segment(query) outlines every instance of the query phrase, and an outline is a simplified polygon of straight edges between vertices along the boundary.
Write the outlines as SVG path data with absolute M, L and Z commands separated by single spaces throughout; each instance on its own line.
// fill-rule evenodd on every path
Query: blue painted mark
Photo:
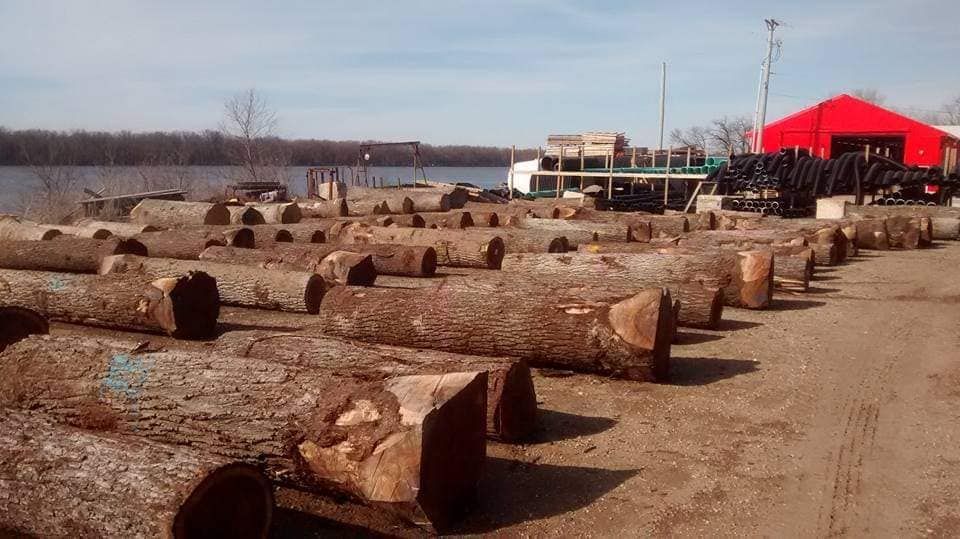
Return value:
M 58 291 L 66 288 L 66 284 L 61 279 L 57 277 L 50 278 L 49 287 L 50 291 Z
M 130 414 L 135 416 L 139 414 L 139 397 L 141 389 L 148 378 L 150 366 L 149 362 L 126 353 L 122 353 L 113 355 L 108 367 L 108 371 L 100 385 L 100 398 L 108 397 L 112 399 L 118 399 L 124 403 Z

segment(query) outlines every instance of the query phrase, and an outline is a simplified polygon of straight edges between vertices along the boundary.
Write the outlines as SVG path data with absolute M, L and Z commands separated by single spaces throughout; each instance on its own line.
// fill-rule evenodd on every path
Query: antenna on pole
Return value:
M 661 86 L 659 108 L 659 131 L 658 150 L 663 150 L 665 117 L 665 105 L 666 83 L 666 70 L 667 66 L 666 62 L 662 62 L 661 71 Z
M 766 110 L 767 106 L 770 75 L 773 49 L 775 44 L 779 45 L 779 42 L 775 42 L 774 35 L 775 29 L 782 23 L 774 19 L 764 19 L 768 30 L 768 40 L 766 57 L 762 66 L 761 77 L 754 119 L 752 153 L 760 153 L 763 149 L 763 132 L 765 125 Z

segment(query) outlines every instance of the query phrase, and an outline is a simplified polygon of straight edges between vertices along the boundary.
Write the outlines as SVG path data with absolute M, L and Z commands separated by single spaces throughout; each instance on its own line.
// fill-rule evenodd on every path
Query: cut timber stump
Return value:
M 225 225 L 230 224 L 230 213 L 226 206 L 218 203 L 190 202 L 173 201 L 153 199 L 145 199 L 130 211 L 131 221 L 141 224 L 170 228 L 192 225 Z
M 637 293 L 646 288 L 664 287 L 669 289 L 673 299 L 681 303 L 677 324 L 686 327 L 716 329 L 721 318 L 724 298 L 720 287 L 707 288 L 692 278 L 683 283 L 681 275 L 660 275 L 655 277 L 638 270 L 643 264 L 634 265 L 633 254 L 594 255 L 585 253 L 541 254 L 520 253 L 504 255 L 502 270 L 511 274 L 510 282 L 539 283 L 543 287 L 586 288 L 591 293 L 605 293 L 613 297 L 623 297 Z
M 104 229 L 109 231 L 113 234 L 118 236 L 127 237 L 146 232 L 153 232 L 162 230 L 162 228 L 151 225 L 145 225 L 133 223 L 125 223 L 104 221 L 100 221 L 89 219 L 84 219 L 77 222 L 76 225 L 81 228 Z
M 263 215 L 265 223 L 270 224 L 292 224 L 299 223 L 302 219 L 302 213 L 297 203 L 293 202 L 289 203 L 259 204 L 252 206 Z
M 525 359 L 533 366 L 555 367 L 640 380 L 658 380 L 667 375 L 673 326 L 670 293 L 663 289 L 651 289 L 614 301 L 605 302 L 585 300 L 570 291 L 540 287 L 523 288 L 510 281 L 477 284 L 444 279 L 437 287 L 414 289 L 337 287 L 328 291 L 321 306 L 319 324 L 327 334 L 369 342 L 425 348 L 460 353 L 493 356 L 509 355 Z
M 142 275 L 132 274 L 99 276 L 18 270 L 0 270 L 0 305 L 30 308 L 49 318 L 64 320 L 73 323 L 141 331 L 166 333 L 176 338 L 191 339 L 211 338 L 215 333 L 219 311 L 219 300 L 216 281 L 205 273 L 180 271 L 166 277 L 154 280 Z
M 265 223 L 264 216 L 255 208 L 248 206 L 227 206 L 227 208 L 230 213 L 231 218 L 230 220 L 231 224 L 250 225 L 257 225 Z
M 203 250 L 212 246 L 225 246 L 227 242 L 223 234 L 219 232 L 208 232 L 202 230 L 172 230 L 139 234 L 133 238 L 146 246 L 149 256 L 164 258 L 169 258 L 185 260 L 196 260 Z
M 475 356 L 347 341 L 318 335 L 320 328 L 306 328 L 297 334 L 280 334 L 262 331 L 232 332 L 223 335 L 216 342 L 216 350 L 222 354 L 273 361 L 305 368 L 349 372 L 376 370 L 392 376 L 419 374 L 439 374 L 468 371 L 486 371 L 488 376 L 487 401 L 487 437 L 503 441 L 519 441 L 528 438 L 535 428 L 537 406 L 534 386 L 529 368 L 523 360 Z
M 54 414 L 57 419 L 82 428 L 103 428 L 236 459 L 263 467 L 273 481 L 309 490 L 345 495 L 379 506 L 428 527 L 441 529 L 451 523 L 473 497 L 485 456 L 487 376 L 484 372 L 397 376 L 371 371 L 355 374 L 292 367 L 275 362 L 200 352 L 140 350 L 135 343 L 64 337 L 31 336 L 0 353 L 0 405 Z
M 436 251 L 431 247 L 382 244 L 342 244 L 302 245 L 273 245 L 268 249 L 247 250 L 224 247 L 211 247 L 201 254 L 200 259 L 224 263 L 249 265 L 269 269 L 284 269 L 298 271 L 318 272 L 319 263 L 329 254 L 335 251 L 347 251 L 371 256 L 377 275 L 391 275 L 417 277 L 429 277 L 435 274 L 437 263 Z
M 57 423 L 44 414 L 7 410 L 0 419 L 0 528 L 39 537 L 75 536 L 124 539 L 132 537 L 231 537 L 257 539 L 268 535 L 274 507 L 272 486 L 258 469 L 226 457 L 210 455 L 188 447 L 167 445 L 132 436 L 120 436 L 106 432 L 92 432 Z
M 0 216 L 0 240 L 37 241 L 43 241 L 50 240 L 62 234 L 59 229 L 51 227 L 47 227 L 34 223 L 22 221 L 18 218 L 10 216 Z
M 341 285 L 372 286 L 376 279 L 377 273 L 371 256 L 347 251 L 337 250 L 323 258 L 317 267 L 317 272 L 330 286 Z
M 254 308 L 299 312 L 316 313 L 326 287 L 323 279 L 314 273 L 282 271 L 263 271 L 252 267 L 203 261 L 187 261 L 159 258 L 147 258 L 127 255 L 105 257 L 99 270 L 102 275 L 115 274 L 139 274 L 151 279 L 158 279 L 182 274 L 187 271 L 204 273 L 215 279 L 221 303 Z
M 332 200 L 319 200 L 309 199 L 305 201 L 298 201 L 302 216 L 305 218 L 325 218 L 346 217 L 349 213 L 349 207 L 346 198 L 340 198 Z
M 136 240 L 113 238 L 101 240 L 82 238 L 71 236 L 61 236 L 52 241 L 0 241 L 0 268 L 27 270 L 60 271 L 78 273 L 97 273 L 102 257 L 120 254 L 133 254 L 143 256 L 148 254 L 146 247 Z
M 492 269 L 499 269 L 505 249 L 504 242 L 497 230 L 470 229 L 466 230 L 445 230 L 402 228 L 365 227 L 354 225 L 341 232 L 340 239 L 343 243 L 358 244 L 388 244 L 433 247 L 437 256 L 437 264 L 441 266 L 470 267 Z
M 25 338 L 29 335 L 49 333 L 49 327 L 45 318 L 35 311 L 20 307 L 0 307 L 0 353 L 8 346 Z

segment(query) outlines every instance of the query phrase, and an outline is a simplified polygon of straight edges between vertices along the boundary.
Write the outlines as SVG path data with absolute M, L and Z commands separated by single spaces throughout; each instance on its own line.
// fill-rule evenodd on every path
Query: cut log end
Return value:
M 288 230 L 284 230 L 280 229 L 282 230 L 277 230 L 272 239 L 275 242 L 288 243 L 292 243 L 294 240 L 293 236 Z
M 148 254 L 148 250 L 144 244 L 134 239 L 120 239 L 113 254 L 128 254 L 146 257 Z
M 204 478 L 181 506 L 174 520 L 173 537 L 231 537 L 257 539 L 267 537 L 272 517 L 274 503 L 272 485 L 255 467 L 245 464 L 235 463 L 218 468 Z
M 317 271 L 329 284 L 364 286 L 372 286 L 376 279 L 377 272 L 371 255 L 344 251 L 334 251 L 325 257 L 318 266 Z
M 39 240 L 43 241 L 47 241 L 52 240 L 63 234 L 60 231 L 55 229 L 49 229 L 43 231 L 39 238 Z
M 240 248 L 255 248 L 255 235 L 253 230 L 249 228 L 242 228 L 225 233 L 228 245 Z
M 437 262 L 437 254 L 435 249 L 431 247 L 426 247 L 421 258 L 420 275 L 429 277 L 436 274 Z M 415 255 L 417 251 L 412 250 L 408 251 L 411 255 Z M 500 257 L 501 261 L 503 256 L 501 253 Z
M 626 367 L 626 372 L 621 373 L 625 378 L 656 381 L 665 379 L 669 372 L 669 359 L 674 330 L 673 313 L 673 301 L 670 294 L 666 289 L 659 288 L 645 290 L 629 298 L 623 300 L 611 306 L 608 315 L 610 325 L 618 337 L 633 347 L 643 351 L 651 357 L 652 367 Z
M 216 280 L 205 272 L 191 272 L 178 278 L 164 278 L 153 282 L 152 287 L 162 295 L 154 307 L 154 318 L 159 321 L 162 328 L 175 338 L 186 339 L 206 339 L 215 336 L 220 303 Z
M 768 307 L 772 298 L 774 287 L 774 254 L 769 251 L 744 251 L 739 253 L 740 259 L 740 270 L 743 283 L 740 293 L 741 306 L 753 309 L 764 309 Z
M 226 225 L 230 223 L 230 213 L 226 206 L 216 203 L 211 205 L 203 217 L 203 225 Z
M 310 235 L 309 242 L 312 243 L 326 243 L 326 235 L 325 231 L 321 230 L 316 230 Z
M 498 236 L 491 239 L 485 246 L 486 264 L 489 269 L 500 269 L 505 253 L 505 244 L 502 238 Z
M 569 249 L 569 244 L 566 237 L 556 237 L 551 239 L 548 245 L 547 252 L 550 253 L 566 253 Z
M 499 396 L 497 408 L 488 417 L 488 433 L 496 433 L 496 438 L 502 441 L 513 442 L 525 440 L 531 436 L 536 425 L 537 407 L 536 395 L 530 370 L 525 361 L 516 361 L 504 374 L 499 385 L 495 386 L 491 377 L 488 389 L 488 399 L 494 399 L 494 392 Z
M 327 288 L 326 281 L 319 275 L 314 275 L 308 280 L 304 294 L 304 303 L 309 314 L 315 314 L 319 313 L 320 305 Z
M 29 309 L 18 307 L 0 307 L 0 351 L 32 334 L 49 334 L 49 327 L 45 318 L 36 312 Z

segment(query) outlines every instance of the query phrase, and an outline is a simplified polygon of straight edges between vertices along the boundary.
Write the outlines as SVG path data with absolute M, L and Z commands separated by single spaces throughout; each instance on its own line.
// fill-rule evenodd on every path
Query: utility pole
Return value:
M 657 149 L 662 151 L 663 147 L 665 118 L 665 105 L 666 83 L 666 69 L 667 65 L 666 62 L 662 62 L 661 71 L 661 86 L 659 108 L 659 139 Z M 656 164 L 652 164 L 653 167 Z
M 770 74 L 773 48 L 775 44 L 774 37 L 774 31 L 781 23 L 774 19 L 764 19 L 768 29 L 768 44 L 766 57 L 762 67 L 762 71 L 754 122 L 752 153 L 758 153 L 762 152 L 763 132 L 765 125 L 765 120 L 768 96 Z

